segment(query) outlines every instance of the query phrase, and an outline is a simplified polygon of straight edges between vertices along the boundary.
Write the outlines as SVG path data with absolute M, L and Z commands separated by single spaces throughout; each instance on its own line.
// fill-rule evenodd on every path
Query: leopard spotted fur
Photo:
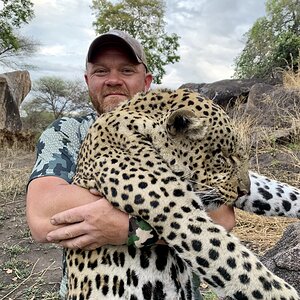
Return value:
M 210 220 L 205 210 L 213 208 L 223 203 L 233 204 L 240 193 L 249 193 L 248 159 L 247 154 L 239 139 L 239 134 L 224 111 L 210 100 L 203 98 L 197 93 L 186 90 L 179 90 L 172 92 L 152 91 L 146 94 L 140 94 L 114 110 L 101 116 L 91 128 L 84 142 L 80 152 L 77 172 L 74 178 L 74 183 L 86 188 L 97 188 L 113 205 L 130 214 L 140 216 L 152 226 L 167 245 L 155 245 L 151 247 L 139 249 L 125 246 L 106 246 L 92 251 L 74 250 L 67 250 L 67 260 L 69 279 L 69 288 L 68 299 L 193 299 L 193 271 L 220 296 L 227 296 L 231 299 L 254 299 L 295 300 L 299 298 L 295 290 L 289 285 L 266 269 L 253 254 L 240 243 L 238 239 Z

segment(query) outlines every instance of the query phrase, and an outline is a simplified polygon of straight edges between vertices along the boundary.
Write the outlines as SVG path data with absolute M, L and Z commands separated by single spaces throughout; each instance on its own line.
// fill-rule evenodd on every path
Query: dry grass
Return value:
M 4 199 L 10 199 L 11 202 L 16 196 L 24 193 L 32 165 L 26 163 L 26 158 L 31 161 L 36 142 L 36 134 L 28 131 L 14 133 L 4 129 L 0 129 L 0 157 L 1 155 L 0 164 L 0 196 Z
M 283 85 L 286 89 L 291 90 L 296 90 L 299 94 L 300 92 L 300 69 L 299 71 L 300 65 L 300 56 L 298 57 L 297 68 L 298 66 L 296 73 L 295 70 L 294 72 L 292 67 L 291 67 L 287 70 L 283 72 Z M 291 118 L 292 127 L 295 128 L 295 136 L 299 137 L 298 138 L 298 141 L 300 141 L 300 112 L 299 101 L 295 101 L 294 104 L 294 108 L 291 117 L 291 112 L 286 112 L 287 116 Z
M 234 112 L 232 116 L 233 123 L 235 127 L 237 130 L 236 131 L 238 136 L 239 144 L 245 151 L 245 152 L 250 154 L 250 151 L 253 145 L 253 142 L 251 138 L 250 138 L 253 132 L 253 127 L 255 123 L 255 121 L 253 117 L 249 116 L 240 117 Z
M 39 134 L 31 131 L 12 132 L 6 129 L 0 129 L 0 149 L 3 150 L 8 149 L 17 150 L 34 151 L 37 139 L 37 138 Z
M 300 75 L 299 68 L 297 72 L 295 72 L 294 73 L 293 68 L 289 68 L 288 70 L 284 71 L 283 72 L 283 83 L 286 88 L 295 89 L 293 88 L 299 89 L 300 87 Z M 298 69 L 300 65 L 298 62 Z
M 270 217 L 260 216 L 236 209 L 236 219 L 237 223 L 235 229 L 234 227 L 233 233 L 237 236 L 258 254 L 261 255 L 267 250 L 273 247 L 276 243 L 281 237 L 283 233 L 287 226 L 300 220 L 296 219 L 279 217 Z
M 251 148 L 250 155 L 252 158 L 251 168 L 271 178 L 280 180 L 299 187 L 300 181 L 300 107 L 296 97 L 300 91 L 300 72 L 294 73 L 290 70 L 283 72 L 284 85 L 287 89 L 287 93 L 292 96 L 289 99 L 289 105 L 286 105 L 286 99 L 280 98 L 275 101 L 268 96 L 264 100 L 271 113 L 277 115 L 273 119 L 279 121 L 272 127 L 261 126 L 259 120 L 268 117 L 267 112 L 263 112 L 255 116 L 244 114 L 245 106 L 241 103 L 237 103 L 235 107 L 229 112 L 240 132 L 243 143 L 248 142 Z M 244 242 L 258 254 L 262 254 L 267 250 L 274 246 L 281 237 L 284 231 L 289 224 L 300 221 L 297 219 L 291 219 L 279 217 L 268 217 L 260 216 L 238 210 L 236 210 L 237 223 L 233 232 Z M 289 124 L 290 128 L 278 128 L 277 124 Z M 281 138 L 286 135 L 287 129 L 289 133 L 286 139 Z M 278 145 L 279 141 L 283 145 Z
M 25 190 L 29 175 L 34 162 L 34 158 L 35 154 L 27 149 L 26 145 L 19 150 L 15 143 L 11 148 L 5 147 L 0 150 L 0 249 L 1 253 L 0 260 L 0 300 L 9 299 L 13 300 L 22 299 L 26 300 L 39 299 L 58 300 L 59 279 L 61 272 L 61 251 L 52 245 L 37 244 L 32 239 L 26 222 L 25 211 Z
M 21 194 L 25 192 L 26 185 L 28 180 L 28 175 L 32 167 L 32 166 L 23 163 L 22 161 L 27 158 L 32 161 L 32 153 L 21 149 L 14 149 L 6 148 L 0 151 L 1 158 L 0 163 L 0 197 L 4 199 L 9 199 L 9 201 L 13 201 L 16 196 Z

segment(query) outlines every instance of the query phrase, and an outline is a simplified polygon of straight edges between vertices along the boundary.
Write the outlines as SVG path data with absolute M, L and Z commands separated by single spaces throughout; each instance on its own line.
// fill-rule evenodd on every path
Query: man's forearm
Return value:
M 57 228 L 57 226 L 51 225 L 50 220 L 53 215 L 66 210 L 93 202 L 99 199 L 99 196 L 92 195 L 89 191 L 78 186 L 72 185 L 60 178 L 52 176 L 48 176 L 33 180 L 28 186 L 27 199 L 27 210 L 26 208 L 28 222 L 33 238 L 40 242 L 47 242 L 46 237 L 49 232 Z
M 29 185 L 27 197 L 27 216 L 28 222 L 33 238 L 40 242 L 58 241 L 67 239 L 69 237 L 74 237 L 82 235 L 90 235 L 87 241 L 94 244 L 98 247 L 106 243 L 115 244 L 119 244 L 126 243 L 126 239 L 128 231 L 128 215 L 122 213 L 116 209 L 111 207 L 105 199 L 95 206 L 92 203 L 100 199 L 100 195 L 94 195 L 87 190 L 74 185 L 71 185 L 64 180 L 57 177 L 50 176 L 33 180 Z M 223 226 L 230 231 L 234 225 L 234 214 L 233 210 L 227 207 L 222 207 L 218 210 L 210 213 L 213 220 Z M 73 224 L 78 224 L 82 224 L 74 227 L 64 227 Z M 72 241 L 67 241 L 67 246 L 72 247 Z M 51 219 L 54 216 L 55 225 L 51 224 Z M 60 231 L 56 229 L 63 227 Z M 75 211 L 71 208 L 78 208 Z M 77 238 L 76 242 L 80 242 Z

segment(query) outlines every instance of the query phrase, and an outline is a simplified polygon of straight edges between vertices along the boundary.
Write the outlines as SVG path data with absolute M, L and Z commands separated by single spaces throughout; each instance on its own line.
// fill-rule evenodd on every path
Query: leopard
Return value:
M 115 207 L 133 216 L 139 217 L 153 227 L 161 242 L 147 247 L 121 246 L 107 245 L 94 250 L 66 249 L 66 258 L 68 277 L 68 299 L 128 299 L 132 300 L 149 299 L 188 299 L 195 300 L 198 286 L 195 276 L 210 287 L 218 296 L 241 300 L 252 299 L 287 300 L 298 300 L 299 296 L 293 287 L 267 269 L 252 252 L 248 249 L 231 233 L 212 221 L 207 212 L 223 204 L 233 205 L 239 197 L 247 197 L 250 191 L 249 160 L 247 149 L 240 139 L 239 130 L 220 106 L 196 92 L 184 89 L 166 91 L 156 90 L 138 94 L 115 109 L 100 116 L 91 127 L 81 147 L 73 183 L 88 189 L 97 189 Z M 247 200 L 243 199 L 239 204 L 245 208 Z M 261 198 L 260 203 L 268 200 Z

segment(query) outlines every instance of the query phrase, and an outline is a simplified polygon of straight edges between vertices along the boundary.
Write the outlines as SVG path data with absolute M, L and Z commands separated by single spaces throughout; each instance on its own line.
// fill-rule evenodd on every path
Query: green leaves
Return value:
M 165 9 L 165 3 L 161 0 L 122 0 L 115 4 L 107 0 L 93 0 L 92 7 L 96 20 L 93 24 L 97 33 L 101 34 L 111 29 L 117 29 L 128 32 L 132 36 L 138 39 L 143 46 L 147 57 L 148 66 L 154 77 L 154 83 L 161 83 L 162 78 L 165 73 L 164 67 L 169 64 L 177 62 L 180 58 L 176 53 L 179 46 L 179 36 L 174 33 L 169 36 L 165 31 L 165 23 L 164 19 Z
M 293 66 L 293 61 L 296 61 L 299 56 L 300 42 L 299 34 L 300 32 L 300 0 L 266 0 L 266 16 L 258 19 L 249 31 L 245 34 L 246 44 L 241 54 L 235 59 L 235 72 L 234 76 L 240 78 L 247 78 L 258 77 L 265 78 L 273 76 L 273 71 L 277 68 L 283 68 Z
M 17 43 L 18 38 L 13 31 L 20 28 L 22 24 L 27 23 L 32 19 L 34 15 L 32 2 L 28 0 L 2 0 L 3 4 L 3 8 L 0 12 L 0 43 L 5 47 L 12 46 L 16 51 L 18 48 L 18 41 Z
M 23 25 L 27 23 L 34 17 L 33 4 L 30 0 L 2 0 L 3 6 L 2 10 L 0 12 L 0 63 L 7 65 L 14 66 L 14 61 L 10 65 L 8 62 L 10 58 L 16 55 L 21 54 L 28 54 L 33 53 L 35 49 L 36 43 L 29 39 L 21 36 L 16 32 Z
M 27 23 L 32 19 L 34 15 L 33 8 L 33 3 L 29 0 L 2 0 L 3 4 L 3 8 L 0 12 L 0 20 L 5 20 L 5 23 L 9 24 L 11 28 L 20 28 L 23 23 Z

